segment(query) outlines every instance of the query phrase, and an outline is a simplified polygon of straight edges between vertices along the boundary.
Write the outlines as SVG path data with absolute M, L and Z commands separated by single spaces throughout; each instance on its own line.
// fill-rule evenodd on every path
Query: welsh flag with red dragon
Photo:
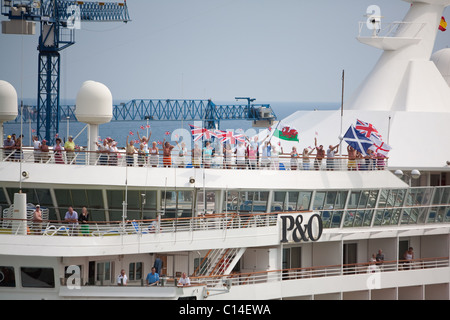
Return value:
M 295 128 L 288 124 L 283 123 L 279 123 L 276 128 L 273 134 L 273 136 L 274 136 L 282 140 L 299 142 L 298 132 Z

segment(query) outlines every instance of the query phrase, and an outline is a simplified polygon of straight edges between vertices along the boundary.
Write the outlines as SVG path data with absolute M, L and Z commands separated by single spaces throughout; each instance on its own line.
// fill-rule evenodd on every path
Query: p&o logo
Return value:
M 281 238 L 280 242 L 282 243 L 291 242 L 289 241 L 298 242 L 317 241 L 321 237 L 323 230 L 323 225 L 322 220 L 319 214 L 311 214 L 313 215 L 305 214 L 299 214 L 295 216 L 291 215 L 280 215 L 281 223 Z

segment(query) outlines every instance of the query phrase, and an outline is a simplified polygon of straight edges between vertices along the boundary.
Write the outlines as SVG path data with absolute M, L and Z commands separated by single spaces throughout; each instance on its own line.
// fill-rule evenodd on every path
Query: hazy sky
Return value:
M 341 96 L 341 73 L 344 68 L 346 76 L 345 93 L 348 97 L 371 69 L 381 54 L 380 50 L 361 44 L 356 39 L 359 21 L 366 21 L 364 15 L 368 6 L 374 4 L 380 7 L 384 22 L 403 20 L 410 4 L 399 0 L 317 0 L 313 1 L 299 0 L 127 0 L 132 21 L 128 23 L 96 23 L 82 22 L 81 29 L 76 31 L 76 44 L 61 52 L 61 99 L 74 99 L 82 83 L 87 80 L 99 81 L 109 87 L 115 99 L 150 98 L 154 99 L 165 98 L 211 99 L 215 101 L 233 100 L 237 96 L 248 96 L 256 98 L 256 102 L 269 101 L 338 102 Z M 19 97 L 35 98 L 37 94 L 38 44 L 39 29 L 36 25 L 37 34 L 33 36 L 0 35 L 0 79 L 10 82 L 17 90 Z M 438 33 L 436 50 L 447 47 L 450 41 L 450 31 Z

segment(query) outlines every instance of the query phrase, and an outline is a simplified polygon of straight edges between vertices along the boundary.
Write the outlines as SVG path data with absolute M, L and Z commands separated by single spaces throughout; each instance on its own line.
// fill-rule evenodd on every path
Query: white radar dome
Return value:
M 99 124 L 108 123 L 112 118 L 112 95 L 109 89 L 104 84 L 93 81 L 85 81 L 78 92 L 76 99 L 76 105 L 75 114 L 78 120 L 78 121 L 90 124 Z
M 17 93 L 14 87 L 8 82 L 0 80 L 0 122 L 4 122 L 8 121 L 13 120 L 18 116 L 18 110 Z
M 449 86 L 450 86 L 450 48 L 445 48 L 434 53 L 431 57 L 431 61 L 433 61 L 441 74 L 446 81 Z

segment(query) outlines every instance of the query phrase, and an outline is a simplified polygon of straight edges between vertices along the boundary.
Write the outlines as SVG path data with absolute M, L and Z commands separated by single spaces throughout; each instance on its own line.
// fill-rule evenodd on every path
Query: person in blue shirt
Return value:
M 147 283 L 147 285 L 151 286 L 155 286 L 159 284 L 159 275 L 156 271 L 155 267 L 152 267 L 151 271 L 152 272 L 148 274 L 146 279 Z

